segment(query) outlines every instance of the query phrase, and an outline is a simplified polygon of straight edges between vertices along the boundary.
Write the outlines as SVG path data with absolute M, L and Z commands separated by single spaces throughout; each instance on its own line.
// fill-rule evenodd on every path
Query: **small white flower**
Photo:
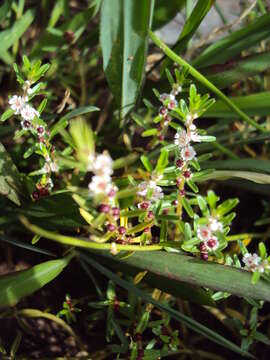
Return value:
M 169 104 L 168 102 L 168 106 L 167 104 L 169 110 L 173 110 L 174 108 L 178 106 L 178 104 L 177 100 L 173 99 L 170 99 Z M 171 94 L 170 96 L 171 96 L 175 97 Z
M 94 194 L 92 195 L 109 194 L 110 191 L 112 186 L 111 183 L 111 177 L 108 175 L 105 175 L 101 176 L 93 176 L 91 181 L 88 186 L 90 193 Z
M 138 188 L 137 195 L 144 197 L 147 195 L 148 186 L 148 182 L 146 181 L 144 181 L 138 185 Z
M 208 251 L 212 251 L 216 250 L 219 246 L 219 242 L 216 236 L 213 236 L 209 239 L 204 241 L 204 243 Z
M 162 93 L 161 95 L 160 93 L 160 101 L 164 102 L 168 100 L 169 98 L 170 100 L 170 94 L 166 93 Z
M 223 231 L 223 226 L 221 222 L 220 222 L 215 218 L 214 217 L 210 217 L 209 220 L 209 227 L 212 232 Z
M 50 163 L 49 161 L 49 164 L 51 172 L 58 172 L 59 168 L 55 161 L 51 161 Z
M 196 142 L 201 142 L 202 137 L 200 135 L 199 136 L 197 131 L 191 131 L 190 135 L 191 141 Z
M 89 153 L 88 160 L 87 169 L 88 171 L 92 171 L 93 169 L 93 165 L 95 158 L 93 153 L 91 153 L 90 155 Z
M 196 153 L 193 147 L 189 145 L 187 146 L 182 148 L 181 152 L 181 156 L 184 161 L 189 161 L 193 159 L 196 155 Z
M 12 110 L 15 111 L 15 115 L 20 114 L 23 109 L 25 105 L 25 99 L 20 96 L 14 95 L 9 99 L 9 103 Z
M 31 85 L 31 82 L 28 80 L 26 80 L 23 85 L 23 87 L 22 85 L 23 90 L 28 90 Z
M 104 153 L 102 154 L 98 154 L 93 163 L 93 173 L 94 171 L 96 175 L 101 175 L 99 176 L 106 175 L 111 175 L 113 172 L 112 165 L 113 167 L 113 161 L 109 154 Z
M 48 178 L 47 181 L 46 186 L 49 190 L 53 190 L 52 189 L 54 185 L 53 182 L 51 178 Z
M 179 84 L 174 84 L 172 92 L 174 95 L 178 95 L 182 90 L 182 86 L 178 85 Z
M 153 180 L 149 180 L 151 181 L 145 181 L 139 184 L 138 188 L 137 195 L 144 197 L 146 197 L 150 192 L 151 196 L 151 200 L 154 201 L 161 199 L 163 196 L 164 195 L 161 187 L 156 185 L 156 182 Z
M 25 105 L 21 111 L 21 116 L 26 120 L 32 121 L 36 116 L 39 116 L 39 114 L 34 108 L 29 105 Z
M 110 253 L 113 255 L 117 255 L 118 252 L 116 243 L 114 242 L 112 242 L 111 245 Z
M 243 257 L 243 259 L 242 259 L 245 265 L 250 271 L 254 272 L 257 270 L 258 270 L 263 273 L 264 269 L 263 267 L 263 271 L 260 270 L 262 270 L 261 265 L 261 257 L 259 257 L 256 253 L 252 254 L 250 253 L 246 253 Z
M 30 89 L 27 89 L 27 94 L 30 95 L 33 93 L 33 89 L 32 88 L 28 88 Z
M 202 242 L 203 240 L 203 242 L 208 240 L 211 239 L 212 235 L 211 231 L 208 226 L 204 225 L 200 225 L 202 226 L 198 226 L 197 231 L 197 236 Z
M 174 139 L 174 143 L 180 147 L 181 148 L 186 147 L 189 143 L 190 140 L 188 136 L 186 131 L 184 130 L 181 131 L 176 133 Z

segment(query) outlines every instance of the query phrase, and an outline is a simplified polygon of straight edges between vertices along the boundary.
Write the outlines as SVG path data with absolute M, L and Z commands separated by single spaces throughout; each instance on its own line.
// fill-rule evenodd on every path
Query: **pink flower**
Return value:
M 174 143 L 180 147 L 181 148 L 188 146 L 190 140 L 188 136 L 186 131 L 184 130 L 181 131 L 176 133 L 174 139 Z
M 113 161 L 109 154 L 104 153 L 102 154 L 97 155 L 93 163 L 92 167 L 95 174 L 100 176 L 104 175 L 108 175 L 110 176 L 113 172 L 112 165 L 113 167 Z
M 21 111 L 21 116 L 26 120 L 32 121 L 36 116 L 40 116 L 39 115 L 38 111 L 37 111 L 32 107 L 29 105 L 25 105 Z
M 197 236 L 200 240 L 204 242 L 205 241 L 209 240 L 212 236 L 212 234 L 208 226 L 204 225 L 202 225 L 197 228 Z
M 88 186 L 90 193 L 95 196 L 95 195 L 99 195 L 106 194 L 108 195 L 112 187 L 111 182 L 111 177 L 107 175 L 102 175 L 104 176 L 93 176 L 91 181 Z
M 212 251 L 216 250 L 219 246 L 219 242 L 216 236 L 212 236 L 211 238 L 205 241 L 204 242 L 205 245 L 208 251 Z
M 12 110 L 15 111 L 15 115 L 20 114 L 23 109 L 25 105 L 25 99 L 20 96 L 14 95 L 9 99 L 9 103 Z
M 189 161 L 193 159 L 196 155 L 196 153 L 193 147 L 189 145 L 187 146 L 182 148 L 181 152 L 181 156 L 184 161 Z

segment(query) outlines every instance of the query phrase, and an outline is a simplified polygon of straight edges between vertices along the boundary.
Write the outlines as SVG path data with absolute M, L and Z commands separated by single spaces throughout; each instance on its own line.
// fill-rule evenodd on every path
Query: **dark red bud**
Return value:
M 208 253 L 201 253 L 201 259 L 204 260 L 208 260 Z
M 115 217 L 119 217 L 120 213 L 120 209 L 117 207 L 113 207 L 112 210 L 112 215 Z
M 159 110 L 159 114 L 162 116 L 166 116 L 168 112 L 168 111 L 165 107 L 161 107 Z
M 122 226 L 121 225 L 118 229 L 118 231 L 120 235 L 124 235 L 126 232 L 126 228 Z
M 191 174 L 192 173 L 188 170 L 186 170 L 183 172 L 183 176 L 187 179 L 190 178 Z
M 186 194 L 186 193 L 185 189 L 183 189 L 179 190 L 179 192 L 180 196 L 184 197 Z
M 143 202 L 141 203 L 140 204 L 140 208 L 145 210 L 149 208 L 149 203 L 147 202 Z
M 107 230 L 111 232 L 115 231 L 116 227 L 115 225 L 110 223 L 110 224 L 107 225 Z
M 182 167 L 184 163 L 182 159 L 178 159 L 176 162 L 176 166 L 179 168 L 181 168 Z
M 40 196 L 39 197 L 39 192 L 37 191 L 33 191 L 32 196 L 34 200 L 38 200 Z
M 214 248 L 216 244 L 216 240 L 214 239 L 209 239 L 207 242 L 207 246 L 211 248 Z
M 110 206 L 107 204 L 101 204 L 100 206 L 99 204 L 98 210 L 100 213 L 104 213 L 106 214 L 110 212 Z

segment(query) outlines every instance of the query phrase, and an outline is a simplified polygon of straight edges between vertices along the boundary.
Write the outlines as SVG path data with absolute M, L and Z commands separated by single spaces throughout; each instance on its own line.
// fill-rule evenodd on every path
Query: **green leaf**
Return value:
M 12 239 L 8 237 L 1 234 L 0 235 L 0 240 L 10 244 L 13 245 L 17 246 L 24 249 L 29 250 L 34 252 L 43 254 L 54 257 L 55 255 L 51 252 L 45 249 L 42 249 L 38 247 L 32 245 L 16 239 Z
M 226 180 L 232 178 L 239 178 L 248 180 L 254 182 L 258 184 L 270 184 L 270 175 L 259 173 L 244 171 L 229 171 L 223 170 L 225 171 L 214 171 L 209 174 L 206 174 L 195 180 L 199 182 L 210 180 Z
M 22 185 L 20 179 L 20 175 L 16 167 L 9 156 L 4 147 L 0 142 L 0 194 L 6 197 L 17 205 L 20 205 L 20 201 L 18 193 L 22 192 Z
M 230 100 L 233 104 L 246 113 L 251 116 L 259 115 L 264 116 L 269 115 L 270 111 L 270 92 L 260 92 L 258 93 L 244 96 L 234 97 L 230 98 Z M 202 117 L 220 118 L 227 118 L 231 119 L 238 118 L 237 114 L 231 112 L 231 109 L 224 103 L 218 100 L 213 106 L 202 115 Z
M 86 106 L 84 107 L 80 107 L 76 109 L 69 112 L 60 118 L 59 121 L 54 124 L 51 129 L 50 133 L 50 139 L 51 139 L 56 135 L 57 135 L 59 131 L 63 129 L 68 125 L 68 121 L 71 119 L 84 114 L 96 111 L 100 111 L 100 109 L 94 106 Z
M 155 171 L 160 173 L 164 173 L 163 172 L 166 167 L 168 163 L 168 151 L 166 149 L 162 149 L 156 166 Z
M 32 10 L 28 10 L 20 19 L 15 22 L 11 28 L 0 32 L 0 54 L 4 52 L 10 48 L 14 43 L 16 43 L 28 28 L 34 19 L 34 11 Z
M 153 168 L 151 163 L 149 159 L 148 160 L 147 156 L 143 155 L 140 158 L 140 159 L 144 166 L 147 171 L 152 172 Z
M 155 30 L 160 28 L 166 24 L 174 18 L 177 14 L 182 9 L 185 4 L 186 0 L 176 0 L 172 1 L 164 0 L 155 0 L 155 7 L 153 17 L 153 29 Z
M 15 112 L 11 109 L 6 110 L 2 115 L 1 118 L 1 122 L 3 122 L 10 118 L 14 113 Z
M 36 309 L 26 308 L 28 309 L 23 309 L 18 311 L 17 313 L 19 316 L 33 318 L 43 318 L 47 319 L 56 323 L 62 327 L 70 334 L 74 337 L 76 338 L 76 336 L 72 329 L 69 325 L 65 323 L 65 321 L 58 317 L 50 313 L 44 312 Z
M 217 291 L 224 291 L 240 297 L 247 297 L 260 300 L 270 301 L 270 284 L 263 280 L 259 281 L 256 286 L 252 285 L 251 280 L 252 274 L 244 270 L 211 262 L 207 262 L 193 257 L 177 253 L 170 253 L 162 251 L 148 252 L 141 253 L 135 252 L 132 256 L 124 258 L 118 258 L 105 251 L 98 252 L 94 251 L 97 256 L 105 257 L 106 261 L 112 259 L 119 267 L 121 262 L 124 270 L 124 265 L 135 267 L 138 272 L 143 270 L 166 278 L 168 283 L 172 280 L 198 286 L 202 286 Z
M 180 199 L 182 205 L 189 216 L 192 218 L 194 217 L 194 213 L 192 208 L 190 204 L 189 205 L 189 201 L 185 198 L 187 197 L 181 197 L 181 201 Z
M 137 99 L 143 79 L 146 58 L 148 39 L 148 30 L 151 24 L 154 1 L 150 0 L 138 0 L 135 2 L 132 0 L 104 0 L 101 11 L 100 39 L 103 56 L 103 65 L 104 71 L 112 92 L 120 108 L 122 118 L 133 108 Z
M 223 65 L 215 65 L 211 66 L 203 71 L 204 76 L 217 87 L 220 89 L 226 88 L 230 86 L 235 83 L 257 74 L 265 71 L 269 68 L 270 56 L 270 52 L 269 51 L 261 53 L 258 53 L 254 55 L 244 57 L 225 66 Z
M 234 58 L 245 49 L 249 48 L 254 45 L 256 45 L 262 40 L 270 36 L 270 13 L 268 13 L 256 19 L 251 23 L 236 31 L 222 39 L 216 42 L 211 45 L 200 55 L 192 62 L 192 65 L 198 67 L 207 66 L 211 64 L 219 63 L 223 63 L 228 60 Z
M 254 357 L 248 353 L 243 351 L 236 345 L 225 338 L 196 321 L 181 313 L 177 311 L 165 304 L 155 300 L 148 294 L 131 283 L 121 278 L 97 262 L 91 257 L 87 255 L 80 253 L 80 257 L 86 262 L 95 268 L 107 277 L 112 280 L 117 284 L 125 289 L 130 292 L 142 298 L 145 302 L 153 304 L 154 306 L 163 311 L 176 320 L 185 325 L 196 332 L 208 338 L 208 339 L 242 355 L 252 358 Z M 170 255 L 174 255 L 176 259 L 179 255 L 181 258 L 177 264 L 177 265 L 181 265 L 182 256 L 178 254 L 169 254 Z M 160 262 L 160 269 L 163 269 L 169 264 Z M 128 258 L 134 260 L 136 254 Z M 169 274 L 174 278 L 175 271 Z M 169 271 L 165 268 L 165 272 L 169 273 Z M 168 254 L 164 253 L 165 258 Z M 173 261 L 173 257 L 169 260 Z M 187 257 L 188 258 L 194 260 L 193 258 Z M 154 256 L 157 254 L 155 252 Z M 239 270 L 233 269 L 237 271 Z M 251 284 L 248 285 L 252 286 Z M 268 295 L 269 297 L 269 290 Z
M 62 259 L 48 261 L 34 266 L 27 270 L 14 273 L 10 275 L 0 277 L 0 307 L 2 308 L 15 305 L 24 297 L 29 295 L 38 290 L 58 276 L 62 271 L 68 264 L 72 256 L 69 256 Z
M 243 158 L 239 159 L 221 160 L 211 161 L 207 161 L 202 164 L 202 168 L 208 168 L 232 170 L 245 170 L 262 172 L 270 174 L 270 161 L 268 160 L 254 158 Z
M 158 131 L 157 128 L 153 128 L 145 130 L 142 134 L 142 137 L 147 137 L 157 135 Z
M 11 8 L 12 2 L 12 0 L 5 0 L 3 5 L 0 6 L 0 22 L 5 19 L 8 13 Z
M 69 120 L 75 117 L 88 113 L 98 111 L 100 111 L 100 109 L 94 106 L 83 106 L 85 107 L 80 107 L 76 109 L 75 109 L 68 113 L 63 116 L 62 118 Z

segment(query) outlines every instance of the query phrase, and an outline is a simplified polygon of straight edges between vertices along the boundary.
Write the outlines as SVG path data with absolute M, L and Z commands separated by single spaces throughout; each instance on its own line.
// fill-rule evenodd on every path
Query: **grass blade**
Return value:
M 16 305 L 22 298 L 29 295 L 38 290 L 58 276 L 62 271 L 66 267 L 73 256 L 70 255 L 62 259 L 48 261 L 34 266 L 27 270 L 13 273 L 13 274 L 0 277 L 0 308 Z
M 103 56 L 103 65 L 104 71 L 112 92 L 120 108 L 122 119 L 133 107 L 137 99 L 144 75 L 144 71 L 148 41 L 148 30 L 151 25 L 154 1 L 150 0 L 137 0 L 136 2 L 132 0 L 104 0 L 101 12 L 100 39 Z

